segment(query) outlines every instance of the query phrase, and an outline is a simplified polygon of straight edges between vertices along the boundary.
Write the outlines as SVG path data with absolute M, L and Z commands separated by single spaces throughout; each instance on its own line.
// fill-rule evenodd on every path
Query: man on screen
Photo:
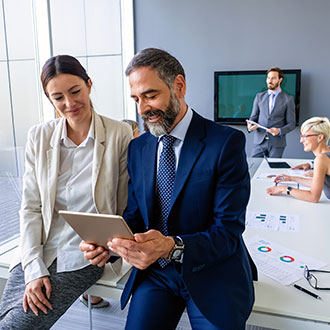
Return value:
M 257 94 L 254 100 L 252 112 L 249 120 L 259 124 L 257 125 L 247 121 L 248 132 L 254 131 L 254 143 L 251 157 L 262 157 L 281 158 L 283 154 L 286 143 L 286 134 L 294 129 L 296 120 L 295 113 L 295 109 L 293 97 L 283 92 L 280 87 L 283 80 L 283 73 L 281 69 L 277 67 L 272 67 L 267 72 L 267 77 L 266 81 L 268 90 Z M 262 128 L 258 125 L 264 126 Z

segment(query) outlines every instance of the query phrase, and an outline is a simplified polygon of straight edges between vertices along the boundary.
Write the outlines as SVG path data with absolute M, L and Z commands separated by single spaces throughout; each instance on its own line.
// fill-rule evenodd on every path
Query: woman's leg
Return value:
M 22 306 L 22 302 L 25 289 L 24 274 L 20 265 L 16 266 L 11 272 L 5 288 L 0 306 L 0 330 L 28 330 L 32 329 L 37 330 L 41 330 L 50 329 L 53 324 L 60 318 L 76 299 L 101 277 L 104 269 L 90 265 L 80 270 L 69 272 L 56 273 L 56 259 L 49 268 L 52 290 L 51 295 L 49 300 L 54 310 L 48 310 L 47 315 L 40 311 L 37 317 L 30 309 L 25 313 Z

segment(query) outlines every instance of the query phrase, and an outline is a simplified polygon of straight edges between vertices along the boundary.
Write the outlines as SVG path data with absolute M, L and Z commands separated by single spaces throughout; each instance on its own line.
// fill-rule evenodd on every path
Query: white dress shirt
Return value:
M 190 107 L 189 106 L 185 115 L 181 120 L 169 134 L 177 139 L 173 145 L 174 153 L 175 151 L 176 164 L 176 168 L 177 170 L 180 155 L 184 140 L 186 134 L 189 126 L 192 119 L 193 113 Z M 159 162 L 159 158 L 163 148 L 163 143 L 161 139 L 162 135 L 158 138 L 158 139 L 157 162 L 157 169 L 158 171 Z
M 88 135 L 85 140 L 78 146 L 68 138 L 66 125 L 64 124 L 61 137 L 59 174 L 57 181 L 55 205 L 48 239 L 43 248 L 43 258 L 36 258 L 25 267 L 25 284 L 37 278 L 49 275 L 48 268 L 57 257 L 57 272 L 72 271 L 80 269 L 89 265 L 89 261 L 85 260 L 83 254 L 79 249 L 79 244 L 82 240 L 67 223 L 58 214 L 58 210 L 78 211 L 92 213 L 97 213 L 93 200 L 92 191 L 92 172 L 94 141 L 94 118 L 93 116 Z

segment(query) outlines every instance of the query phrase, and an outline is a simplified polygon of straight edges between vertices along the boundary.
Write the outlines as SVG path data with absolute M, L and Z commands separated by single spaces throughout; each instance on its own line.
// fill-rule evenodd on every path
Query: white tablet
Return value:
M 108 250 L 107 243 L 109 241 L 116 237 L 131 239 L 133 239 L 133 234 L 125 221 L 121 216 L 115 215 L 100 214 L 77 212 L 66 211 L 60 210 L 59 213 L 64 219 L 85 242 L 105 247 Z

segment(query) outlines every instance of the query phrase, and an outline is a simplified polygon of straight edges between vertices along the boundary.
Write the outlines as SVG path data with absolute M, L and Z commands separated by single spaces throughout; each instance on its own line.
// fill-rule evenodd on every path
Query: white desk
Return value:
M 252 237 L 257 234 L 261 237 L 289 248 L 298 251 L 307 256 L 314 257 L 329 263 L 325 269 L 330 270 L 330 202 L 323 194 L 318 204 L 302 201 L 286 195 L 276 196 L 270 196 L 266 194 L 266 188 L 272 185 L 272 183 L 252 178 L 251 195 L 248 207 L 250 211 L 277 213 L 279 210 L 288 214 L 298 214 L 300 218 L 300 232 L 280 232 L 269 230 L 247 228 L 244 234 L 244 238 Z M 307 330 L 330 329 L 330 292 L 313 290 L 304 278 L 297 283 L 320 296 L 323 300 L 318 300 L 290 286 L 284 286 L 259 273 L 259 281 L 255 283 L 255 290 L 256 298 L 252 313 L 247 324 L 262 326 L 276 329 L 295 330 Z M 280 169 L 272 169 L 263 161 L 253 177 L 264 172 L 271 172 L 275 174 L 280 174 L 284 171 Z M 292 166 L 307 162 L 304 160 L 284 159 Z M 330 279 L 330 273 L 327 282 L 329 287 Z

